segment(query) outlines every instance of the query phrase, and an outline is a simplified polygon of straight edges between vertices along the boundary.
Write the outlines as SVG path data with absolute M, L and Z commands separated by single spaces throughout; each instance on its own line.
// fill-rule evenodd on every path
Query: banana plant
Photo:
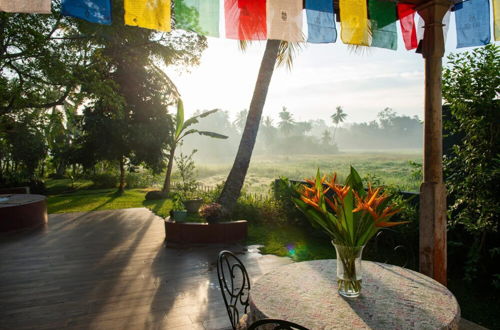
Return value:
M 214 132 L 197 130 L 192 128 L 188 129 L 189 127 L 198 123 L 200 118 L 206 117 L 218 111 L 218 109 L 207 111 L 199 115 L 194 116 L 184 121 L 184 109 L 182 100 L 179 99 L 177 106 L 177 112 L 174 121 L 175 127 L 171 134 L 168 153 L 168 159 L 167 170 L 162 191 L 163 195 L 168 195 L 170 193 L 171 177 L 175 153 L 176 149 L 182 141 L 185 136 L 196 133 L 197 134 L 219 139 L 227 139 L 227 136 Z

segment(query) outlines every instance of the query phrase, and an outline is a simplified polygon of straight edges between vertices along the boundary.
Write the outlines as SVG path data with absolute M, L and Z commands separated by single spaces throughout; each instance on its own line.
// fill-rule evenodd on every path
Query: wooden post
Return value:
M 446 231 L 447 227 L 446 208 L 446 193 L 443 178 L 442 153 L 442 92 L 441 88 L 442 70 L 442 59 L 444 52 L 443 26 L 442 21 L 444 16 L 451 6 L 451 1 L 441 0 L 435 0 L 427 3 L 417 8 L 418 13 L 425 20 L 425 29 L 422 47 L 422 54 L 425 59 L 425 108 L 424 131 L 424 180 L 420 189 L 419 250 L 419 264 L 420 272 L 435 279 L 445 286 L 447 282 L 447 254 Z

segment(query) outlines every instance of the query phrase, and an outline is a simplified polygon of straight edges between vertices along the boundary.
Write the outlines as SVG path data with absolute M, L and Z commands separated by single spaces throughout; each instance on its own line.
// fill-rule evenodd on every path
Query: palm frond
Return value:
M 277 57 L 277 67 L 285 65 L 289 71 L 292 68 L 294 59 L 297 54 L 302 48 L 302 44 L 283 41 L 281 41 L 279 47 Z
M 243 52 L 245 52 L 248 48 L 248 47 L 251 43 L 251 41 L 245 40 L 239 40 L 238 46 L 239 44 L 239 49 Z

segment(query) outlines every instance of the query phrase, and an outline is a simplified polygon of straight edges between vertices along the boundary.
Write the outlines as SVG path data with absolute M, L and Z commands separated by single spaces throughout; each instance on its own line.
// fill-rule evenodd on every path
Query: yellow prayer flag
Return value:
M 135 26 L 167 32 L 171 31 L 170 13 L 171 11 L 171 0 L 124 0 L 125 18 L 125 24 Z
M 348 44 L 368 46 L 371 44 L 371 37 L 369 31 L 369 21 L 367 17 L 367 7 L 366 0 L 339 0 L 341 28 L 341 38 L 344 43 Z
M 493 0 L 493 6 L 494 26 L 494 38 L 496 41 L 500 41 L 500 0 Z

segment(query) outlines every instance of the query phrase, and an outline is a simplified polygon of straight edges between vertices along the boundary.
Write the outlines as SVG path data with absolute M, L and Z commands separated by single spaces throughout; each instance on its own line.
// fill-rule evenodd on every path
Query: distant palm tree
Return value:
M 267 40 L 252 98 L 245 126 L 235 160 L 219 197 L 218 202 L 225 207 L 228 211 L 232 211 L 241 192 L 248 169 L 255 144 L 263 109 L 267 96 L 268 91 L 275 66 L 284 64 L 290 69 L 292 65 L 294 56 L 299 45 L 277 40 Z M 244 50 L 248 42 L 242 41 L 239 46 Z
M 321 141 L 322 144 L 326 146 L 331 144 L 332 138 L 330 131 L 327 129 L 326 128 L 322 134 Z
M 244 129 L 248 114 L 248 110 L 246 109 L 243 110 L 238 112 L 235 120 L 233 123 L 233 124 L 238 130 L 241 133 L 243 130 Z
M 287 109 L 284 105 L 281 112 L 279 113 L 280 121 L 278 124 L 278 126 L 282 132 L 284 136 L 288 137 L 294 127 L 295 123 L 293 116 Z
M 335 142 L 336 131 L 340 123 L 344 122 L 344 121 L 347 116 L 347 115 L 343 110 L 341 106 L 337 106 L 336 109 L 336 114 L 335 112 L 332 116 L 331 114 L 331 118 L 334 124 L 336 125 L 334 130 L 333 139 Z

